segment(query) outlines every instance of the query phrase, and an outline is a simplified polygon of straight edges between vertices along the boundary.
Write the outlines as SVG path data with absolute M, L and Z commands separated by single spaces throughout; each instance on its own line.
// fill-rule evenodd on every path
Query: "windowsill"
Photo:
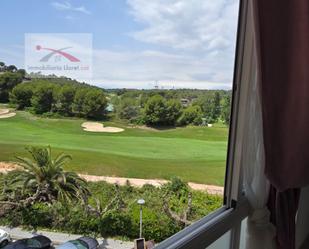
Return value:
M 209 215 L 164 241 L 154 248 L 158 249 L 184 249 L 205 248 L 210 245 L 228 231 L 234 227 L 236 223 L 248 216 L 250 209 L 249 202 L 245 199 L 238 202 L 237 208 L 231 208 L 223 207 Z

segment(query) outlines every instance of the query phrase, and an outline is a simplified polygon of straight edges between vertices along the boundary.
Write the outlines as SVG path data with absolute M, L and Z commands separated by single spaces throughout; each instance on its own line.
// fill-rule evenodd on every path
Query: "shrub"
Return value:
M 146 185 L 141 188 L 137 188 L 130 186 L 119 186 L 120 197 L 126 205 L 121 209 L 111 209 L 101 216 L 86 211 L 84 206 L 79 203 L 55 202 L 49 205 L 42 203 L 38 203 L 25 209 L 13 210 L 0 218 L 0 224 L 4 225 L 21 226 L 27 227 L 31 229 L 36 228 L 45 228 L 77 234 L 91 235 L 93 236 L 100 235 L 105 237 L 112 236 L 120 236 L 135 240 L 139 235 L 139 222 L 140 208 L 136 201 L 137 197 L 145 199 L 146 203 L 143 207 L 143 236 L 148 240 L 154 239 L 158 243 L 184 228 L 165 213 L 163 209 L 163 202 L 167 191 L 171 191 L 170 208 L 176 212 L 183 212 L 187 205 L 187 193 L 190 191 L 188 185 L 179 178 L 173 178 L 171 182 L 158 189 L 151 185 Z M 222 197 L 218 196 L 210 195 L 204 192 L 196 191 L 192 191 L 192 209 L 189 216 L 189 220 L 197 220 L 222 206 Z M 89 204 L 95 205 L 95 199 L 100 200 L 103 209 L 117 193 L 114 185 L 103 182 L 90 182 L 89 186 L 91 193 Z
M 99 225 L 99 230 L 101 235 L 104 236 L 114 236 L 119 235 L 132 237 L 132 222 L 130 217 L 127 213 L 121 212 L 117 210 L 111 210 L 101 218 Z

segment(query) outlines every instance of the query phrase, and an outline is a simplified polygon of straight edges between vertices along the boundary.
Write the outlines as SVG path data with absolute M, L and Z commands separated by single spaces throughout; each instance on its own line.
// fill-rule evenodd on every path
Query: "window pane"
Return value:
M 223 206 L 232 95 L 233 72 L 239 0 L 169 0 L 142 0 L 44 1 L 34 0 L 24 1 L 12 0 L 2 2 L 1 8 L 3 13 L 0 17 L 4 25 L 0 42 L 0 101 L 0 200 L 6 202 L 0 222 L 10 225 L 38 227 L 71 233 L 128 239 L 132 248 L 134 239 L 141 237 L 158 243 L 169 237 Z M 25 203 L 25 210 L 17 209 L 15 203 Z
M 208 247 L 205 249 L 229 249 L 230 247 L 231 236 L 231 232 L 229 231 L 226 233 L 216 241 L 213 243 Z

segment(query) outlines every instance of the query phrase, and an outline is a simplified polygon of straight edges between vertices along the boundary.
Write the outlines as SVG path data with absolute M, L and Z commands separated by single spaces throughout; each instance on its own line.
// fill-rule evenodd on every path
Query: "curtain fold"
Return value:
M 308 151 L 309 145 L 309 114 L 308 110 L 309 102 L 309 72 L 308 68 L 309 62 L 309 0 L 287 0 L 283 1 L 273 0 L 255 0 L 257 8 L 257 20 L 259 36 L 257 41 L 259 44 L 259 55 L 261 75 L 260 88 L 261 86 L 262 102 L 263 128 L 265 147 L 265 173 L 272 184 L 279 191 L 283 191 L 290 188 L 296 188 L 303 187 L 309 184 L 309 155 Z
M 275 248 L 274 240 L 275 234 L 275 228 L 270 222 L 270 212 L 266 206 L 269 192 L 269 184 L 264 173 L 264 149 L 262 127 L 262 119 L 261 108 L 257 85 L 257 76 L 256 74 L 250 86 L 248 93 L 249 102 L 247 106 L 247 113 L 249 113 L 247 123 L 246 134 L 244 143 L 243 154 L 244 176 L 244 186 L 247 197 L 254 211 L 249 216 L 247 222 L 247 228 L 246 249 L 271 249 Z
M 270 222 L 270 212 L 267 207 L 268 196 L 269 192 L 269 183 L 264 173 L 265 167 L 265 157 L 263 135 L 263 128 L 261 102 L 259 85 L 260 75 L 258 68 L 258 58 L 257 54 L 258 50 L 256 39 L 257 34 L 255 28 L 253 11 L 254 5 L 254 1 L 249 1 L 248 4 L 247 18 L 246 22 L 247 24 L 245 42 L 247 45 L 245 48 L 245 58 L 248 58 L 244 62 L 247 72 L 247 76 L 244 81 L 247 88 L 241 90 L 246 97 L 246 110 L 245 123 L 242 152 L 242 165 L 244 181 L 244 190 L 253 210 L 249 216 L 247 222 L 246 245 L 246 249 L 275 249 L 274 241 L 275 233 L 275 228 Z
M 262 115 L 257 83 L 257 73 L 255 70 L 254 76 L 248 89 L 247 96 L 248 100 L 246 113 L 248 113 L 246 122 L 247 126 L 245 129 L 245 133 L 243 144 L 243 156 L 242 160 L 244 180 L 244 188 L 248 199 L 254 211 L 249 215 L 247 223 L 247 228 L 246 249 L 271 249 L 275 248 L 274 244 L 275 228 L 270 222 L 270 213 L 266 205 L 267 204 L 269 189 L 269 184 L 264 173 L 264 149 L 262 127 Z M 251 69 L 254 70 L 256 65 L 253 60 Z M 252 59 L 256 58 L 254 55 Z
M 270 190 L 268 206 L 271 211 L 272 209 L 271 217 L 271 221 L 277 228 L 277 232 L 276 241 L 279 249 L 286 249 L 295 248 L 296 243 L 295 242 L 295 219 L 298 208 L 298 206 L 300 195 L 300 189 L 296 188 L 297 189 L 289 189 L 282 192 L 277 191 L 277 190 L 274 186 L 270 186 Z
M 271 219 L 277 230 L 276 237 L 278 249 L 295 249 L 295 219 L 299 200 L 300 188 L 309 184 L 309 155 L 307 151 L 309 147 L 309 72 L 308 68 L 309 62 L 309 0 L 287 0 L 283 1 L 273 0 L 254 0 L 254 10 L 257 51 L 259 78 L 258 82 L 261 92 L 261 105 L 263 125 L 263 133 L 265 156 L 265 173 L 271 184 L 268 206 L 271 212 Z

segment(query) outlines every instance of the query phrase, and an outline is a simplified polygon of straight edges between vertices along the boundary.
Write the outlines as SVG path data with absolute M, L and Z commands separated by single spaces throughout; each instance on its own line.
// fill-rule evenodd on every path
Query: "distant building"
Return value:
M 183 107 L 188 107 L 190 103 L 190 100 L 185 98 L 183 98 L 180 100 Z

